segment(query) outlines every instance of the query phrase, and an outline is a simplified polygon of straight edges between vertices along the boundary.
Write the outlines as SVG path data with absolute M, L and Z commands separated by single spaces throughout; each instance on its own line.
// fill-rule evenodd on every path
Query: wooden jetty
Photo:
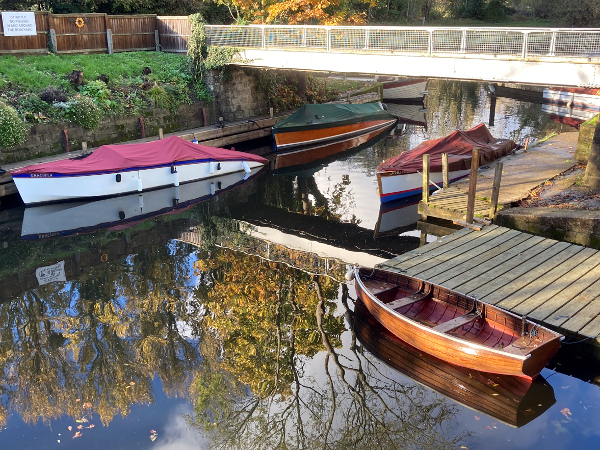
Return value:
M 600 345 L 600 251 L 565 242 L 561 242 L 494 225 L 488 225 L 478 231 L 466 228 L 380 264 L 383 269 L 405 274 L 443 286 L 523 316 L 559 331 L 567 337 L 590 338 L 596 345 Z
M 273 125 L 287 117 L 290 113 L 286 113 L 275 116 L 271 114 L 267 116 L 262 116 L 225 124 L 223 126 L 213 125 L 166 134 L 163 137 L 176 135 L 190 141 L 195 139 L 201 144 L 216 147 L 224 147 L 237 143 L 269 136 Z M 6 164 L 2 166 L 7 172 L 0 176 L 0 197 L 18 193 L 9 171 L 30 165 L 70 158 L 82 155 L 84 150 L 58 154 L 42 158 L 10 164 Z M 159 129 L 159 136 L 126 142 L 127 144 L 147 142 L 163 138 L 162 129 Z M 88 152 L 95 150 L 91 148 Z
M 456 187 L 449 185 L 448 154 L 442 154 L 442 170 L 443 186 L 430 196 L 430 182 L 429 159 L 428 153 L 423 155 L 423 182 L 422 199 L 417 210 L 425 221 L 428 216 L 452 221 L 457 224 L 478 230 L 482 229 L 480 225 L 472 225 L 476 222 L 488 225 L 496 213 L 497 208 L 503 163 L 496 163 L 494 180 L 491 199 L 482 199 L 476 198 L 477 173 L 479 166 L 479 149 L 475 148 L 472 154 L 468 193 Z

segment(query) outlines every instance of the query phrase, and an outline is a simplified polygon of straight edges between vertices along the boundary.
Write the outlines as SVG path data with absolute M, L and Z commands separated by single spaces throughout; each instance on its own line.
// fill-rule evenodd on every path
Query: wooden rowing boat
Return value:
M 559 350 L 562 335 L 509 312 L 449 289 L 408 276 L 382 270 L 356 267 L 354 273 L 357 294 L 374 317 L 386 328 L 410 345 L 437 358 L 460 366 L 485 372 L 524 377 L 534 379 Z
M 553 387 L 541 376 L 533 380 L 520 377 L 494 374 L 463 368 L 446 362 L 426 354 L 407 344 L 381 325 L 368 310 L 363 302 L 358 300 L 349 321 L 359 342 L 379 360 L 413 380 L 463 405 L 514 427 L 521 427 L 538 417 L 556 403 Z

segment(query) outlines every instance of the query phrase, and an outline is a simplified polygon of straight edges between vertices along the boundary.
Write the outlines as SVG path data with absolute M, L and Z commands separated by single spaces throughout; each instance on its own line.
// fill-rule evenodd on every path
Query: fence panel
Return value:
M 112 30 L 113 44 L 113 52 L 155 50 L 155 32 L 157 19 L 155 15 L 112 15 L 107 17 L 107 27 Z
M 156 28 L 159 32 L 160 38 L 160 44 L 161 50 L 166 52 L 187 53 L 189 38 L 191 34 L 191 29 L 189 20 L 187 16 L 156 16 Z
M 56 53 L 78 53 L 101 52 L 107 52 L 108 48 L 106 33 L 106 14 L 94 13 L 89 14 L 71 14 L 49 15 L 49 28 L 55 30 L 57 44 Z
M 45 12 L 36 12 L 35 15 L 37 34 L 36 36 L 4 36 L 3 29 L 2 19 L 0 14 L 0 54 L 36 53 L 44 53 L 48 51 L 48 17 L 49 13 Z

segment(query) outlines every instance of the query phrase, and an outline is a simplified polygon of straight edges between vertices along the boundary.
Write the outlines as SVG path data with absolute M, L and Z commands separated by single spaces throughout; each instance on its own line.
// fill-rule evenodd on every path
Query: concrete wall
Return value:
M 527 208 L 517 207 L 498 211 L 493 224 L 528 232 L 548 238 L 565 241 L 590 247 L 600 249 L 600 215 L 598 211 L 574 210 L 561 209 L 546 207 Z
M 255 74 L 257 73 L 256 69 L 238 70 L 233 73 L 231 81 L 221 81 L 219 72 L 211 71 L 208 75 L 207 83 L 211 86 L 215 101 L 216 117 L 223 117 L 224 121 L 233 121 L 256 116 L 268 114 L 268 110 L 266 98 L 263 93 L 259 91 L 257 78 Z
M 214 92 L 215 102 L 200 103 L 189 105 L 181 105 L 174 113 L 163 109 L 154 109 L 145 111 L 138 116 L 124 116 L 107 119 L 95 130 L 86 130 L 71 122 L 34 125 L 29 129 L 26 142 L 20 146 L 9 149 L 0 149 L 0 165 L 63 152 L 64 146 L 62 131 L 67 130 L 71 150 L 81 150 L 81 141 L 86 141 L 90 148 L 106 144 L 129 141 L 142 137 L 138 118 L 143 117 L 146 136 L 158 136 L 158 128 L 163 128 L 164 133 L 182 131 L 203 126 L 202 108 L 205 108 L 207 125 L 215 124 L 219 116 L 226 121 L 238 120 L 268 113 L 266 99 L 258 89 L 254 69 L 238 69 L 233 75 L 233 80 L 225 82 L 221 80 L 218 73 L 210 73 L 208 82 Z

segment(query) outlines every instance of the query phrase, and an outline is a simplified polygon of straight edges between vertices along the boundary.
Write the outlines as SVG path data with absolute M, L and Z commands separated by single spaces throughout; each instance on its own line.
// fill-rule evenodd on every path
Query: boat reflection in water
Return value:
M 193 182 L 146 192 L 114 197 L 88 202 L 68 202 L 25 208 L 20 239 L 33 240 L 64 236 L 88 232 L 101 228 L 131 226 L 147 218 L 182 210 L 220 194 L 244 183 L 267 169 L 261 168 L 252 168 L 250 173 L 236 172 Z
M 452 365 L 425 354 L 403 342 L 382 326 L 370 313 L 362 301 L 357 300 L 353 320 L 353 327 L 358 339 L 369 352 L 403 374 L 445 396 L 452 400 L 514 427 L 521 427 L 538 417 L 551 407 L 556 401 L 553 388 L 540 376 L 532 381 L 523 378 L 485 373 Z
M 418 204 L 421 199 L 421 195 L 416 195 L 399 199 L 392 202 L 385 203 L 381 203 L 377 222 L 375 226 L 374 237 L 380 237 L 403 232 L 407 228 L 414 229 L 414 224 L 422 217 L 418 212 Z

